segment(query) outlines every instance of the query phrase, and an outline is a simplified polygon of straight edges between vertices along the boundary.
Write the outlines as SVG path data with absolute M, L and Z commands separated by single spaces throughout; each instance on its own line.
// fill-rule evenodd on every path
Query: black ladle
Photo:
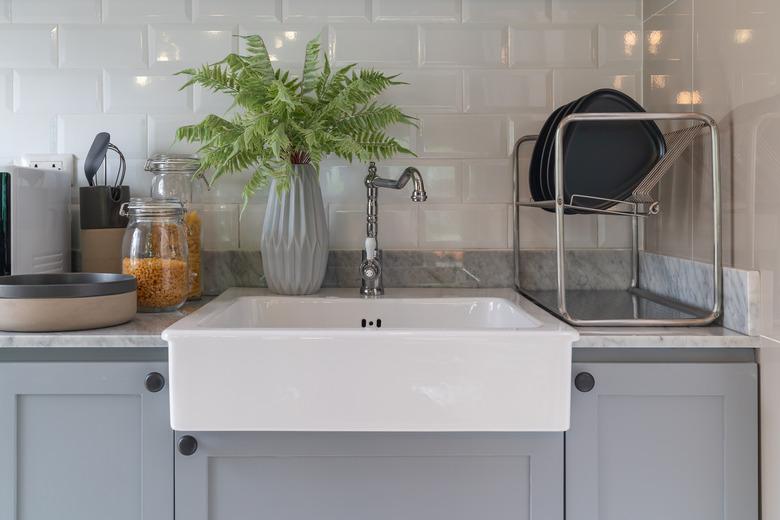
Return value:
M 89 186 L 95 186 L 94 180 L 101 166 L 105 159 L 110 142 L 110 134 L 104 132 L 100 132 L 95 137 L 85 160 L 84 166 L 84 170 Z

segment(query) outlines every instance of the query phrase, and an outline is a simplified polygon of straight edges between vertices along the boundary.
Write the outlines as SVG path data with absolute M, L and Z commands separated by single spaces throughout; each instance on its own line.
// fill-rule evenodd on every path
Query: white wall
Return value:
M 261 33 L 281 66 L 300 66 L 305 41 L 319 33 L 332 59 L 341 64 L 354 62 L 400 73 L 412 86 L 394 89 L 386 97 L 420 118 L 420 129 L 401 129 L 396 132 L 420 157 L 384 162 L 383 174 L 396 175 L 409 163 L 422 169 L 431 199 L 424 205 L 413 205 L 405 194 L 382 194 L 382 239 L 384 248 L 510 248 L 511 179 L 508 152 L 515 137 L 536 131 L 552 108 L 599 86 L 616 86 L 641 100 L 641 0 L 265 0 L 0 0 L 0 158 L 7 161 L 24 152 L 74 152 L 81 162 L 95 133 L 107 130 L 129 159 L 128 181 L 136 194 L 146 193 L 150 178 L 141 170 L 145 157 L 156 152 L 192 150 L 190 146 L 171 145 L 176 127 L 199 120 L 207 113 L 224 111 L 230 102 L 194 88 L 177 91 L 183 80 L 170 74 L 184 67 L 218 59 L 239 48 L 235 34 Z M 359 248 L 363 231 L 363 168 L 328 160 L 322 170 L 334 248 Z M 209 248 L 257 248 L 264 201 L 259 197 L 239 225 L 238 207 L 241 179 L 231 179 L 214 192 L 203 195 Z M 577 217 L 570 233 L 574 247 L 626 246 L 627 225 L 601 222 L 595 217 Z M 523 247 L 534 248 L 553 247 L 551 214 L 532 209 L 523 214 Z

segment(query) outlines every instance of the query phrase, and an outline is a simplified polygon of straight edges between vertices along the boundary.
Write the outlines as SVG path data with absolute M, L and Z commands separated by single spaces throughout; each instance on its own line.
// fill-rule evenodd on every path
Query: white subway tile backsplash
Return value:
M 191 22 L 191 0 L 103 0 L 103 21 L 107 23 L 136 23 L 140 22 L 153 23 L 180 22 Z
M 419 112 L 459 112 L 462 106 L 463 92 L 463 84 L 460 70 L 384 70 L 389 74 L 399 74 L 398 80 L 408 83 L 407 85 L 392 86 L 380 96 L 379 100 L 384 103 L 395 104 L 403 108 Z
M 320 20 L 343 21 L 369 21 L 370 0 L 330 0 L 326 1 L 318 0 L 282 0 L 282 8 L 285 21 L 301 21 Z
M 519 208 L 520 213 L 519 224 L 519 233 L 520 247 L 526 249 L 555 249 L 555 217 L 553 213 L 533 208 Z M 574 215 L 565 217 L 565 239 L 567 247 L 581 249 L 596 248 L 598 241 L 598 223 L 596 215 Z M 508 221 L 511 226 L 511 214 Z
M 21 25 L 5 24 L 0 27 L 0 67 L 56 67 L 58 63 L 57 52 L 57 25 Z
M 508 62 L 508 51 L 507 30 L 502 26 L 452 26 L 443 24 L 422 26 L 421 32 L 421 65 L 426 66 L 494 67 L 506 66 Z
M 150 33 L 151 64 L 156 68 L 167 70 L 177 71 L 187 66 L 199 66 L 206 63 L 213 63 L 222 59 L 228 54 L 237 50 L 237 26 L 191 25 L 180 25 L 151 25 Z
M 47 22 L 58 23 L 101 23 L 101 9 L 100 0 L 11 0 L 11 18 L 13 23 L 43 23 Z
M 246 52 L 245 44 L 236 35 L 261 34 L 276 65 L 299 74 L 307 41 L 318 36 L 335 67 L 351 63 L 376 67 L 410 84 L 391 87 L 378 102 L 395 104 L 418 119 L 418 128 L 397 124 L 387 131 L 420 157 L 401 156 L 378 162 L 380 176 L 397 177 L 409 164 L 421 170 L 430 199 L 424 204 L 411 203 L 409 189 L 381 191 L 381 245 L 385 248 L 505 248 L 511 246 L 511 146 L 520 135 L 538 132 L 548 113 L 558 104 L 603 86 L 618 88 L 641 101 L 641 49 L 647 43 L 638 15 L 640 0 L 0 0 L 0 114 L 5 115 L 0 131 L 0 158 L 13 158 L 27 151 L 75 153 L 79 168 L 96 132 L 107 130 L 128 159 L 127 183 L 135 196 L 148 194 L 150 177 L 143 169 L 145 157 L 160 152 L 195 153 L 200 144 L 175 142 L 175 131 L 182 125 L 200 122 L 207 113 L 226 115 L 233 99 L 195 86 L 179 91 L 186 79 L 172 72 L 222 59 L 229 52 Z M 242 221 L 237 217 L 249 171 L 223 177 L 210 191 L 198 182 L 194 194 L 203 214 L 207 249 L 258 249 L 267 188 L 251 200 Z M 332 248 L 360 248 L 365 234 L 365 165 L 328 157 L 321 165 L 321 183 L 330 221 Z M 567 218 L 569 247 L 622 247 L 626 227 L 602 219 L 577 217 Z M 552 215 L 532 209 L 522 220 L 522 247 L 553 247 Z M 665 43 L 647 59 L 672 63 L 674 57 Z M 521 168 L 527 169 L 532 145 L 521 150 Z M 659 20 L 657 31 L 672 31 Z M 109 156 L 109 170 L 116 168 L 116 160 Z
M 572 70 L 555 70 L 554 75 L 554 95 L 555 105 L 559 106 L 599 88 L 611 88 L 626 93 L 641 103 L 641 69 L 634 70 L 630 67 L 617 69 L 612 68 L 604 69 Z
M 384 249 L 416 249 L 418 244 L 417 207 L 409 205 L 379 204 L 379 248 Z M 366 210 L 364 204 L 353 205 L 337 204 L 329 204 L 329 217 L 330 249 L 361 249 L 364 245 L 366 234 Z
M 266 204 L 259 204 L 255 205 L 248 205 L 240 216 L 239 223 L 239 249 L 254 251 L 260 250 L 260 244 L 266 208 Z
M 515 67 L 591 67 L 597 66 L 597 26 L 570 25 L 570 26 L 538 27 L 513 27 L 510 32 L 511 48 L 510 47 L 511 65 Z
M 239 34 L 243 36 L 254 34 L 259 34 L 264 40 L 268 49 L 269 55 L 275 66 L 294 64 L 298 66 L 302 65 L 305 57 L 306 44 L 319 35 L 323 51 L 328 49 L 327 26 L 321 23 L 305 24 L 286 24 L 242 24 L 239 28 Z M 239 48 L 241 52 L 246 52 L 244 41 L 239 38 Z
M 507 155 L 508 137 L 508 121 L 505 116 L 495 115 L 423 115 L 419 122 L 418 150 L 421 155 L 427 157 L 502 157 Z
M 465 101 L 464 108 L 466 112 L 500 113 L 513 112 L 542 112 L 549 113 L 552 109 L 552 76 L 550 72 L 545 70 L 537 71 L 515 70 L 470 70 L 465 72 Z
M 147 118 L 145 114 L 125 115 L 102 114 L 86 115 L 59 115 L 57 126 L 57 153 L 73 153 L 82 166 L 96 133 L 107 132 L 111 135 L 111 142 L 119 148 L 127 159 L 144 159 L 148 157 L 147 146 Z
M 618 248 L 629 249 L 632 245 L 632 227 L 631 219 L 627 218 L 619 218 L 603 215 L 597 216 L 598 222 L 598 247 L 603 248 Z
M 488 160 L 470 160 L 464 162 L 463 197 L 463 202 L 470 203 L 504 203 L 508 204 L 512 202 L 512 191 L 513 187 L 511 165 L 511 160 L 505 159 L 492 159 Z
M 206 250 L 235 250 L 239 248 L 239 206 L 235 204 L 194 204 L 193 209 L 199 212 L 202 224 L 203 239 L 202 248 Z
M 610 20 L 622 20 L 627 19 L 641 21 L 642 11 L 642 0 L 551 0 L 552 6 L 552 17 L 555 22 L 599 21 Z
M 356 62 L 362 65 L 371 65 L 379 67 L 406 66 L 416 67 L 418 60 L 418 42 L 417 27 L 413 25 L 392 24 L 380 25 L 340 25 L 333 25 L 329 31 L 329 45 L 331 54 L 337 64 L 343 65 L 349 63 Z
M 420 207 L 419 212 L 420 247 L 424 249 L 445 248 L 501 249 L 508 248 L 508 222 L 507 213 L 509 206 L 504 204 L 435 205 L 431 204 L 425 204 Z
M 374 0 L 373 7 L 373 14 L 375 21 L 421 21 L 456 22 L 460 21 L 461 11 L 461 0 Z
M 60 67 L 68 68 L 111 67 L 141 68 L 148 66 L 147 26 L 143 25 L 59 25 L 59 53 Z
M 250 20 L 277 21 L 281 19 L 281 0 L 193 0 L 193 17 L 195 21 L 236 22 Z
M 14 111 L 22 113 L 50 113 L 64 112 L 87 113 L 100 112 L 102 108 L 101 97 L 101 88 L 102 76 L 99 70 L 59 71 L 24 69 L 19 69 L 14 72 Z
M 203 118 L 193 114 L 181 114 L 179 115 L 150 115 L 148 118 L 148 152 L 150 156 L 159 153 L 196 153 L 199 147 L 198 143 L 191 143 L 175 140 L 176 131 L 179 127 L 192 124 L 197 124 Z
M 29 115 L 15 114 L 3 118 L 3 123 L 0 127 L 0 157 L 12 157 L 16 158 L 25 153 L 46 153 L 55 151 L 55 131 L 53 118 L 47 115 L 35 114 Z
M 179 90 L 186 81 L 184 77 L 163 73 L 154 73 L 144 70 L 126 70 L 113 69 L 105 71 L 105 111 L 110 112 L 128 112 L 135 113 L 140 112 L 179 113 L 193 110 L 193 90 L 190 86 L 184 90 Z
M 463 22 L 491 22 L 514 23 L 545 22 L 550 20 L 550 11 L 549 0 L 463 0 Z

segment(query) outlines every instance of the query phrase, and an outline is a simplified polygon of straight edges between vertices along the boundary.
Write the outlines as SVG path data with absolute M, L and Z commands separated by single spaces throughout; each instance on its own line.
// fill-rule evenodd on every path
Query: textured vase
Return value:
M 272 181 L 261 238 L 261 251 L 264 272 L 268 287 L 275 293 L 287 295 L 302 295 L 317 292 L 321 286 L 325 275 L 329 248 L 329 238 L 323 201 L 317 173 L 314 167 L 309 164 L 292 165 L 295 173 L 292 177 L 289 190 L 281 194 L 277 194 L 276 181 Z

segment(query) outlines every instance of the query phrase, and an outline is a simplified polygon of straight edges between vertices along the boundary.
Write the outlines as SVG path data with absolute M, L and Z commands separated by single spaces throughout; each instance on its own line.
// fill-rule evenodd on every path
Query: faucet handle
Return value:
M 381 265 L 376 258 L 368 258 L 362 262 L 360 266 L 360 273 L 362 279 L 368 282 L 373 281 L 378 279 L 381 273 Z

